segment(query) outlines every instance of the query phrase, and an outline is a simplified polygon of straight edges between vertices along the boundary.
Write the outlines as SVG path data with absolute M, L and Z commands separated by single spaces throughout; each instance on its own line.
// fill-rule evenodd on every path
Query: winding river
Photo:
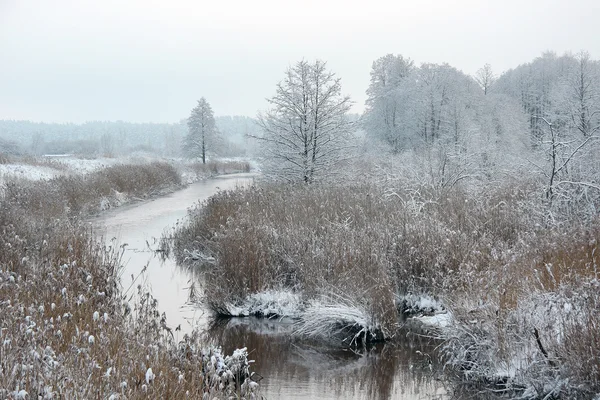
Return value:
M 227 354 L 239 347 L 247 347 L 254 362 L 253 369 L 265 378 L 260 382 L 262 395 L 266 400 L 283 399 L 405 399 L 434 400 L 447 398 L 445 387 L 435 374 L 437 369 L 428 354 L 433 352 L 436 344 L 431 339 L 406 332 L 406 339 L 395 343 L 385 343 L 359 352 L 325 346 L 321 344 L 294 341 L 290 339 L 291 321 L 281 320 L 261 320 L 253 318 L 238 318 L 213 321 L 205 310 L 187 303 L 192 276 L 184 269 L 176 266 L 174 259 L 164 259 L 158 254 L 160 237 L 165 231 L 184 219 L 189 208 L 219 191 L 250 184 L 253 180 L 253 174 L 232 174 L 198 182 L 178 191 L 156 199 L 111 210 L 93 221 L 96 230 L 102 233 L 110 246 L 126 244 L 123 256 L 124 269 L 121 278 L 122 285 L 127 294 L 133 294 L 140 283 L 146 284 L 158 302 L 159 310 L 167 315 L 168 326 L 172 328 L 176 338 L 196 326 L 205 331 L 207 340 L 221 346 Z

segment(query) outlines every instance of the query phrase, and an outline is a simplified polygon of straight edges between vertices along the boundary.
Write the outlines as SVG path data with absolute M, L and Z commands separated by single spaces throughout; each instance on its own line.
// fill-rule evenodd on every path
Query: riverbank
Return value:
M 392 189 L 370 185 L 326 187 L 261 185 L 252 189 L 221 193 L 190 214 L 190 222 L 180 227 L 172 244 L 180 261 L 204 272 L 205 302 L 217 315 L 289 316 L 296 319 L 294 334 L 300 338 L 332 340 L 343 346 L 362 346 L 365 342 L 402 340 L 398 332 L 408 315 L 429 326 L 429 332 L 445 340 L 439 354 L 449 368 L 447 379 L 462 387 L 491 395 L 511 393 L 530 398 L 590 398 L 600 392 L 598 327 L 600 323 L 597 266 L 600 261 L 597 246 L 600 234 L 596 221 L 590 225 L 564 219 L 560 225 L 548 224 L 534 184 L 513 183 L 466 193 L 457 188 L 438 193 L 417 186 Z
M 70 158 L 57 159 L 44 157 L 36 158 L 27 157 L 22 159 L 6 160 L 5 164 L 0 164 L 0 186 L 4 195 L 16 201 L 25 202 L 35 212 L 42 210 L 47 213 L 60 212 L 62 207 L 70 215 L 87 216 L 137 201 L 166 194 L 191 183 L 218 175 L 250 171 L 250 164 L 246 161 L 235 160 L 221 161 L 214 161 L 204 164 L 196 161 L 139 157 L 132 157 L 121 159 L 94 159 L 90 160 Z
M 0 201 L 0 383 L 0 398 L 11 398 L 168 398 L 189 396 L 198 399 L 208 393 L 211 398 L 252 397 L 258 387 L 250 378 L 248 355 L 243 349 L 226 356 L 219 349 L 206 346 L 196 331 L 177 342 L 169 331 L 151 293 L 140 285 L 130 302 L 123 298 L 119 282 L 122 248 L 108 249 L 96 238 L 82 218 L 101 209 L 101 196 L 115 192 L 125 193 L 133 198 L 144 198 L 181 185 L 181 177 L 171 165 L 160 163 L 138 166 L 116 166 L 81 176 L 60 176 L 49 181 L 10 180 L 5 184 Z

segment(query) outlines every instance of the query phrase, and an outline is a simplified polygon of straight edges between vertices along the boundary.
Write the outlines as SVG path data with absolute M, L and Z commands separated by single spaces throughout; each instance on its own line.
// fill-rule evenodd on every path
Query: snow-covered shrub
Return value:
M 494 293 L 473 290 L 469 295 L 478 299 L 478 304 L 470 300 L 457 298 L 449 305 L 457 321 L 443 331 L 446 341 L 442 351 L 448 363 L 458 374 L 458 382 L 476 383 L 480 390 L 499 391 L 521 391 L 524 398 L 543 398 L 547 396 L 570 398 L 588 398 L 599 390 L 598 359 L 600 353 L 598 301 L 599 286 L 597 266 L 600 260 L 596 245 L 600 237 L 597 229 L 574 228 L 569 232 L 550 230 L 536 237 L 537 243 L 522 251 L 500 274 L 490 273 L 488 277 L 491 285 L 498 287 Z
M 435 314 L 442 313 L 446 311 L 445 307 L 442 302 L 425 293 L 418 294 L 412 293 L 407 293 L 397 297 L 396 301 L 399 312 L 405 316 L 424 315 L 430 316 Z

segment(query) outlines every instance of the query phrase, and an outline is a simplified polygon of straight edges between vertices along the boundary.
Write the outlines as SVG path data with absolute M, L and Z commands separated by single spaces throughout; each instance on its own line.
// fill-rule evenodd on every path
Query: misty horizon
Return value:
M 166 7 L 157 2 L 127 2 L 80 3 L 62 0 L 48 4 L 23 1 L 2 0 L 0 4 L 0 52 L 4 60 L 0 69 L 0 119 L 64 123 L 82 123 L 88 121 L 115 121 L 177 123 L 186 117 L 198 98 L 205 97 L 212 103 L 216 115 L 236 115 L 253 117 L 268 107 L 266 99 L 271 97 L 285 70 L 299 60 L 324 60 L 342 81 L 342 91 L 354 101 L 350 112 L 363 113 L 373 60 L 388 54 L 400 54 L 420 63 L 447 63 L 471 76 L 487 62 L 498 75 L 551 51 L 559 55 L 587 50 L 594 59 L 600 54 L 600 44 L 592 13 L 582 11 L 594 9 L 592 0 L 581 0 L 567 5 L 560 1 L 490 4 L 468 1 L 450 5 L 436 1 L 407 5 L 380 1 L 368 6 L 355 2 L 343 3 L 336 1 L 322 5 L 308 1 L 299 10 L 271 1 L 225 4 L 201 4 L 180 0 Z

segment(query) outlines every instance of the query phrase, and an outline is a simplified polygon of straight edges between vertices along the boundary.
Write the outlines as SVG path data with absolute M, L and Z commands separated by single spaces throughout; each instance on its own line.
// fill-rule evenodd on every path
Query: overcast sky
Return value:
M 275 86 L 288 66 L 298 60 L 323 59 L 342 80 L 343 91 L 355 101 L 354 112 L 363 111 L 372 61 L 388 53 L 401 54 L 418 62 L 446 62 L 470 75 L 485 63 L 490 63 L 497 73 L 532 60 L 547 49 L 558 52 L 588 50 L 593 58 L 600 58 L 600 24 L 598 20 L 598 0 L 421 0 L 417 1 L 345 0 L 313 0 L 303 1 L 271 0 L 93 0 L 0 0 L 0 119 L 24 119 L 53 122 L 83 122 L 89 120 L 124 120 L 138 122 L 174 122 L 186 117 L 198 98 L 204 96 L 211 104 L 216 115 L 254 115 L 268 105 L 264 99 L 274 94 Z

